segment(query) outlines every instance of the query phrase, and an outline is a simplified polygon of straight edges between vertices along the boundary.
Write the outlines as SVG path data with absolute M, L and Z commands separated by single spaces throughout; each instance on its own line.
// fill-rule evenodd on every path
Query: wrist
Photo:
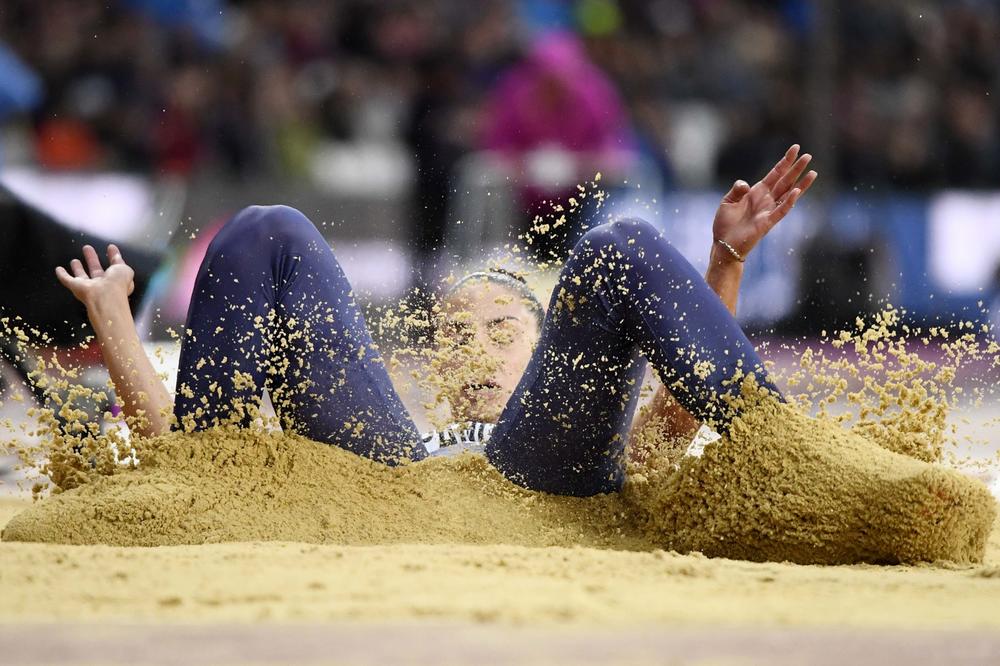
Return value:
M 713 242 L 710 252 L 709 263 L 709 268 L 733 270 L 743 273 L 744 264 L 737 257 L 717 242 Z
M 85 304 L 91 323 L 96 326 L 109 320 L 118 319 L 124 316 L 132 317 L 127 296 L 121 293 L 113 292 L 101 292 L 88 299 Z

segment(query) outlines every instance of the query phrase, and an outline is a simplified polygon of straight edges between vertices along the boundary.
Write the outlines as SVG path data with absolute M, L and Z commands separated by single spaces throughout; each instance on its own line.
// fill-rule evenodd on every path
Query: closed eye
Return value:
M 506 346 L 511 344 L 514 340 L 518 331 L 517 323 L 521 320 L 513 316 L 504 316 L 491 319 L 486 322 L 488 334 L 491 340 L 496 344 L 500 346 Z
M 453 346 L 467 345 L 471 342 L 474 336 L 471 324 L 463 321 L 449 320 L 442 325 L 442 332 L 445 339 Z

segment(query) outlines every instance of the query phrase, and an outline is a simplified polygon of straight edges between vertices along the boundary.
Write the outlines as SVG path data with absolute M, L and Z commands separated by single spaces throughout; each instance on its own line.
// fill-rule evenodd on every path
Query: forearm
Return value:
M 172 400 L 163 383 L 156 373 L 143 348 L 137 332 L 127 300 L 121 299 L 104 299 L 88 304 L 88 315 L 102 350 L 102 354 L 130 428 L 142 436 L 155 436 L 169 431 Z
M 739 291 L 742 281 L 744 264 L 738 261 L 723 248 L 716 243 L 711 249 L 708 268 L 705 277 L 706 282 L 709 286 L 719 297 L 731 314 L 735 317 Z

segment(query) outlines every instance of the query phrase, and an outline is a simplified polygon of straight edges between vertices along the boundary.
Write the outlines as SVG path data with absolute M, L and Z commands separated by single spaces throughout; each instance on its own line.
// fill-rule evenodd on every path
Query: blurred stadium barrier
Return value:
M 0 172 L 0 184 L 24 202 L 41 210 L 69 228 L 156 250 L 165 248 L 180 221 L 185 201 L 186 187 L 181 180 L 167 178 L 154 181 L 138 175 L 122 173 L 104 173 L 60 172 L 24 167 L 9 167 Z
M 929 195 L 843 193 L 807 199 L 765 239 L 748 260 L 739 313 L 742 323 L 756 329 L 789 324 L 797 331 L 810 332 L 853 321 L 854 315 L 877 309 L 884 300 L 906 308 L 914 320 L 956 316 L 984 322 L 988 315 L 979 303 L 990 304 L 1000 290 L 1000 192 L 944 191 Z M 398 298 L 410 286 L 414 259 L 411 244 L 410 192 L 397 184 L 380 191 L 321 188 L 310 182 L 242 181 L 202 179 L 190 184 L 111 173 L 56 173 L 12 167 L 0 172 L 0 184 L 68 226 L 146 248 L 183 250 L 202 229 L 223 220 L 247 203 L 286 203 L 304 210 L 332 243 L 359 293 L 376 302 Z M 522 219 L 509 169 L 487 153 L 474 153 L 461 160 L 455 174 L 455 192 L 449 204 L 449 229 L 443 253 L 444 263 L 459 271 L 512 240 Z M 603 174 L 601 184 L 610 196 L 595 217 L 640 216 L 652 222 L 702 271 L 712 242 L 711 223 L 721 191 L 659 191 L 650 166 L 639 159 L 620 171 Z M 185 305 L 177 302 L 166 324 L 177 324 Z

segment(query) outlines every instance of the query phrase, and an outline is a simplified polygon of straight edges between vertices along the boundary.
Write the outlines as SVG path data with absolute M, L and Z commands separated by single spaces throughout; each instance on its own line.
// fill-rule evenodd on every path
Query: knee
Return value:
M 246 207 L 236 214 L 226 226 L 233 227 L 235 234 L 258 242 L 287 241 L 312 236 L 316 231 L 315 226 L 304 214 L 295 208 L 283 205 L 262 206 L 257 205 Z
M 649 242 L 660 238 L 659 231 L 648 222 L 639 218 L 623 218 L 591 228 L 581 239 L 580 243 L 585 243 L 591 246 L 611 248 L 624 252 L 634 249 L 639 249 L 643 247 Z
M 285 245 L 310 240 L 317 234 L 316 228 L 306 216 L 295 208 L 283 205 L 273 205 L 265 206 L 255 205 L 246 207 L 233 216 L 219 232 L 212 244 L 216 250 L 223 248 L 230 249 L 237 248 L 241 251 L 250 252 L 257 252 L 271 245 Z

